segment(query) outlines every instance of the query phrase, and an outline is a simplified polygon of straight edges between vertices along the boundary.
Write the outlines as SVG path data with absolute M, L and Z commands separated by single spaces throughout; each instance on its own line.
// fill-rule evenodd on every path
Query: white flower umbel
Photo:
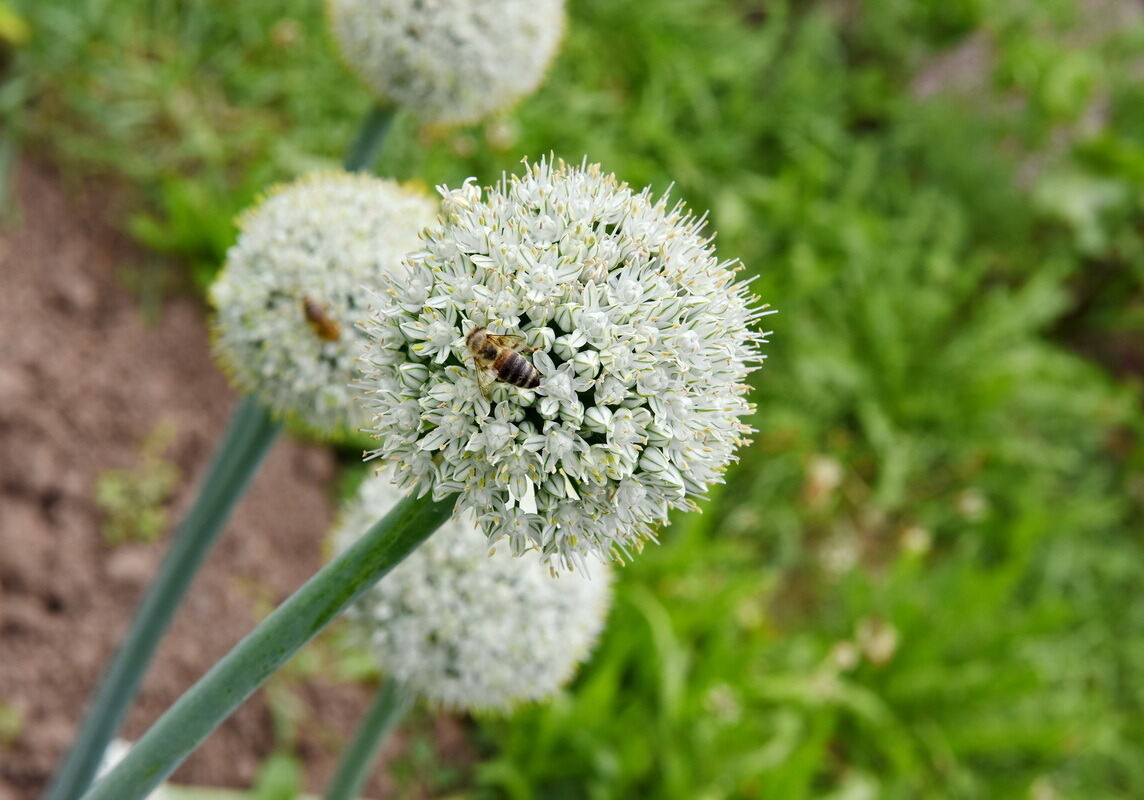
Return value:
M 366 287 L 377 287 L 381 276 L 401 270 L 401 257 L 419 245 L 418 233 L 434 219 L 437 203 L 423 194 L 383 179 L 337 172 L 314 175 L 272 191 L 262 203 L 242 216 L 238 242 L 228 251 L 225 267 L 210 291 L 216 309 L 215 350 L 221 364 L 243 391 L 254 395 L 262 405 L 278 415 L 293 419 L 319 435 L 330 436 L 361 428 L 365 421 L 360 403 L 347 386 L 358 377 L 358 358 L 364 337 L 357 325 L 368 315 Z
M 761 359 L 758 346 L 766 338 L 748 327 L 760 314 L 732 262 L 719 262 L 700 219 L 648 191 L 636 192 L 596 166 L 542 162 L 484 192 L 473 184 L 445 191 L 440 222 L 425 232 L 425 247 L 407 257 L 408 274 L 402 281 L 388 281 L 365 328 L 371 340 L 365 356 L 366 398 L 380 446 L 372 455 L 396 464 L 402 485 L 431 491 L 439 499 L 458 492 L 458 507 L 472 509 L 491 543 L 506 536 L 514 553 L 538 548 L 548 563 L 571 568 L 589 551 L 605 558 L 623 554 L 652 536 L 672 508 L 687 507 L 722 475 L 749 430 L 741 420 L 748 412 L 746 377 Z M 541 375 L 534 391 L 496 380 L 486 400 L 464 337 L 479 325 L 495 334 L 523 336 L 522 351 Z
M 605 564 L 594 563 L 590 574 L 551 575 L 535 553 L 515 559 L 505 547 L 490 554 L 486 540 L 466 513 L 450 520 L 346 612 L 387 673 L 436 705 L 457 709 L 504 711 L 521 702 L 542 699 L 558 690 L 587 656 L 604 623 L 610 599 L 610 572 Z M 364 481 L 355 500 L 344 511 L 333 540 L 339 553 L 347 548 L 402 497 L 400 490 L 383 474 Z
M 328 0 L 332 31 L 346 62 L 376 94 L 403 107 L 425 122 L 450 123 L 470 122 L 511 105 L 537 89 L 563 37 L 564 0 Z

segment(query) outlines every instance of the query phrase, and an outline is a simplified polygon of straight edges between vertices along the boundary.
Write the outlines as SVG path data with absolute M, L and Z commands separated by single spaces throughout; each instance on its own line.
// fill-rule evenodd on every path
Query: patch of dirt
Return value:
M 166 550 L 167 536 L 152 544 L 105 545 L 100 533 L 101 517 L 93 499 L 96 481 L 109 470 L 138 467 L 141 441 L 161 423 L 171 425 L 175 437 L 165 453 L 182 475 L 171 505 L 171 520 L 182 517 L 237 398 L 211 360 L 202 306 L 191 297 L 168 299 L 155 325 L 145 323 L 134 298 L 116 282 L 117 270 L 141 256 L 102 219 L 100 195 L 87 189 L 66 196 L 51 169 L 24 164 L 17 175 L 18 223 L 0 230 L 0 702 L 18 710 L 22 721 L 14 741 L 0 743 L 0 800 L 36 798 L 72 737 L 77 718 L 134 612 L 135 605 Z M 151 667 L 123 734 L 133 740 L 255 624 L 257 617 L 300 585 L 321 563 L 321 544 L 332 514 L 329 486 L 338 466 L 330 451 L 280 437 L 189 593 Z M 270 712 L 261 692 L 225 723 L 172 777 L 178 783 L 247 787 L 273 746 Z M 310 790 L 320 792 L 335 763 L 338 741 L 349 736 L 372 696 L 368 687 L 307 680 L 298 694 L 320 724 L 318 734 L 301 724 L 297 752 L 304 754 Z M 376 774 L 366 794 L 385 797 L 394 786 Z M 401 748 L 396 738 L 387 753 Z

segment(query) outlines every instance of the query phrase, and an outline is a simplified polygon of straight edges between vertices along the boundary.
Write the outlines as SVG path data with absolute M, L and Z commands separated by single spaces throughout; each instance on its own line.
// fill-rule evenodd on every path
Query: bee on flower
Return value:
M 605 559 L 628 555 L 653 536 L 672 508 L 688 508 L 722 475 L 749 433 L 746 376 L 760 364 L 765 336 L 752 326 L 767 311 L 750 296 L 734 262 L 718 260 L 700 219 L 646 189 L 638 193 L 595 165 L 542 161 L 484 191 L 469 181 L 456 190 L 442 188 L 442 215 L 425 234 L 422 248 L 406 256 L 403 280 L 386 280 L 364 329 L 368 337 L 362 386 L 378 447 L 371 455 L 394 466 L 402 486 L 430 492 L 439 499 L 456 493 L 458 509 L 470 509 L 491 544 L 505 538 L 514 554 L 536 549 L 554 570 L 577 567 L 589 553 Z M 480 337 L 498 331 L 489 351 Z
M 526 389 L 536 388 L 540 382 L 540 376 L 535 367 L 520 353 L 516 349 L 524 338 L 512 335 L 494 335 L 481 325 L 469 332 L 466 337 L 466 344 L 477 368 L 479 376 L 485 376 L 480 382 L 482 393 L 488 398 L 488 388 L 487 377 L 490 373 L 497 380 Z
M 240 218 L 240 234 L 210 292 L 215 309 L 214 347 L 217 358 L 236 384 L 277 415 L 287 417 L 319 436 L 335 436 L 360 429 L 367 419 L 349 384 L 358 377 L 356 358 L 365 337 L 355 325 L 368 316 L 366 286 L 378 287 L 382 275 L 400 271 L 403 254 L 419 245 L 418 233 L 434 218 L 435 203 L 425 195 L 391 181 L 339 172 L 326 172 L 306 177 L 271 191 L 261 203 Z

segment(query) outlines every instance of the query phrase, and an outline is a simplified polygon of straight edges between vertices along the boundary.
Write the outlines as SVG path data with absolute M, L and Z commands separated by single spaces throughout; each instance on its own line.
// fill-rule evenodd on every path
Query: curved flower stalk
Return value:
M 156 577 L 142 599 L 129 628 L 99 684 L 77 730 L 74 742 L 55 774 L 44 800 L 73 800 L 87 788 L 120 725 L 156 649 L 183 596 L 240 497 L 275 440 L 282 425 L 248 396 L 239 403 L 219 442 L 196 499 L 179 526 Z
M 367 316 L 365 286 L 377 286 L 382 275 L 400 273 L 402 255 L 418 246 L 418 232 L 434 219 L 435 203 L 428 197 L 388 180 L 330 171 L 311 176 L 272 191 L 262 203 L 242 216 L 238 241 L 228 252 L 226 264 L 210 292 L 216 311 L 214 345 L 219 362 L 244 392 L 254 395 L 263 406 L 320 436 L 331 437 L 359 429 L 367 419 L 347 385 L 358 376 L 355 362 L 365 338 L 357 326 Z
M 281 428 L 280 416 L 293 416 L 316 433 L 331 435 L 357 424 L 351 398 L 341 388 L 355 330 L 358 286 L 386 269 L 398 268 L 401 253 L 415 244 L 417 230 L 434 216 L 432 201 L 384 181 L 336 174 L 311 178 L 281 190 L 245 219 L 244 239 L 231 251 L 231 265 L 214 289 L 220 306 L 219 355 L 248 393 L 239 404 L 223 436 L 194 503 L 175 536 L 172 546 L 99 686 L 77 732 L 75 742 L 52 781 L 45 800 L 74 800 L 86 790 L 112 736 L 118 729 L 151 658 L 186 589 Z M 123 800 L 143 784 L 153 786 L 227 713 L 242 678 L 252 687 L 261 682 L 240 658 L 240 671 L 211 673 L 227 687 L 222 695 L 210 695 L 210 681 L 196 687 L 193 704 L 171 725 L 178 735 L 156 734 L 115 773 L 127 777 L 124 784 L 109 775 L 105 797 Z M 375 111 L 364 120 L 361 135 L 346 157 L 347 169 L 364 170 L 375 156 L 388 123 L 388 115 Z M 409 541 L 420 541 L 432 528 L 409 532 L 403 522 L 438 523 L 445 509 L 405 508 L 406 517 L 390 526 L 379 525 L 378 534 L 410 534 Z M 270 626 L 282 654 L 314 633 Z M 304 292 L 293 299 L 317 345 L 290 323 L 283 294 Z M 337 611 L 323 606 L 324 595 L 319 595 L 314 620 L 328 621 Z M 380 565 L 363 562 L 361 575 L 377 575 L 395 562 Z M 281 394 L 292 380 L 302 395 L 297 401 Z M 321 385 L 323 371 L 339 384 L 332 391 Z M 299 347 L 294 358 L 283 358 L 282 347 Z M 229 284 L 245 272 L 245 286 Z M 439 515 L 431 520 L 421 513 L 431 510 Z M 251 647 L 257 650 L 262 639 L 254 636 Z M 397 559 L 407 551 L 392 550 L 390 555 Z M 147 757 L 151 762 L 141 770 L 137 764 Z
M 370 527 L 361 538 L 320 570 L 272 612 L 157 720 L 116 767 L 82 796 L 83 800 L 142 800 L 156 787 L 237 707 L 333 619 L 414 550 L 453 515 L 453 503 L 406 497 Z M 86 784 L 59 797 L 75 800 Z
M 538 88 L 557 50 L 563 32 L 564 0 L 347 0 L 328 0 L 331 28 L 346 63 L 381 99 L 397 104 L 427 123 L 469 123 L 515 103 Z
M 555 577 L 541 564 L 536 552 L 515 559 L 506 548 L 491 552 L 468 513 L 455 516 L 347 611 L 361 640 L 376 656 L 384 672 L 402 686 L 438 706 L 469 711 L 507 711 L 519 703 L 548 697 L 565 684 L 588 654 L 602 628 L 610 602 L 610 571 L 605 564 L 595 563 L 590 575 L 582 572 Z M 346 508 L 335 533 L 335 548 L 340 552 L 350 546 L 400 499 L 401 493 L 384 473 L 364 481 L 354 502 Z
M 490 543 L 506 537 L 514 554 L 536 548 L 553 568 L 578 566 L 590 552 L 604 559 L 640 548 L 673 509 L 689 507 L 725 470 L 750 430 L 741 419 L 750 412 L 745 379 L 761 360 L 759 346 L 766 338 L 749 327 L 763 313 L 736 277 L 737 265 L 717 259 L 703 222 L 676 204 L 633 190 L 597 166 L 543 161 L 485 191 L 470 183 L 443 193 L 441 221 L 424 233 L 424 247 L 406 257 L 407 274 L 399 281 L 386 279 L 367 324 L 365 401 L 381 444 L 371 455 L 397 465 L 400 484 L 442 498 L 458 492 L 458 509 L 471 509 Z M 499 380 L 481 389 L 494 374 L 479 369 L 466 344 L 467 334 L 484 326 L 494 334 L 521 337 L 510 342 L 538 370 L 539 386 L 530 390 Z

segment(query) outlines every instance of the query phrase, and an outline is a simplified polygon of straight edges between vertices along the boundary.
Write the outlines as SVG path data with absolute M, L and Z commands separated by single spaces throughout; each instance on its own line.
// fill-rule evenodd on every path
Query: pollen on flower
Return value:
M 736 279 L 737 263 L 718 260 L 700 219 L 646 189 L 638 193 L 596 165 L 542 161 L 484 191 L 469 182 L 454 191 L 441 187 L 443 216 L 426 232 L 423 247 L 406 257 L 407 276 L 374 295 L 375 312 L 363 326 L 369 338 L 363 387 L 379 446 L 371 455 L 398 467 L 402 484 L 441 498 L 456 492 L 458 508 L 471 510 L 491 544 L 505 538 L 515 554 L 536 549 L 553 568 L 574 568 L 589 553 L 607 559 L 637 552 L 675 508 L 690 508 L 722 475 L 749 433 L 746 377 L 759 365 L 765 336 L 751 327 L 766 312 Z M 486 400 L 477 385 L 496 376 L 480 375 L 465 348 L 465 335 L 479 325 L 496 334 L 522 336 L 541 383 L 530 391 L 493 379 Z
M 331 171 L 308 177 L 276 190 L 240 219 L 240 233 L 210 294 L 216 309 L 214 348 L 219 361 L 243 391 L 253 394 L 266 408 L 296 421 L 318 435 L 331 436 L 361 428 L 367 418 L 348 384 L 359 376 L 356 360 L 365 338 L 356 325 L 368 315 L 366 287 L 379 287 L 381 275 L 400 271 L 402 255 L 419 245 L 418 233 L 433 220 L 437 205 L 429 197 L 390 181 Z
M 378 96 L 404 107 L 424 122 L 447 123 L 471 122 L 514 104 L 538 88 L 557 50 L 563 33 L 565 0 L 328 0 L 331 28 L 346 63 Z M 458 206 L 466 202 L 465 196 L 454 198 Z
M 346 612 L 363 642 L 375 654 L 383 670 L 435 705 L 466 710 L 505 711 L 522 702 L 538 700 L 555 693 L 588 655 L 604 623 L 610 602 L 610 573 L 606 565 L 594 562 L 591 574 L 551 575 L 535 553 L 516 559 L 507 549 L 489 548 L 485 537 L 476 528 L 469 512 L 451 519 Z M 343 552 L 400 499 L 401 493 L 385 474 L 364 481 L 354 501 L 343 512 L 334 535 L 335 549 Z

